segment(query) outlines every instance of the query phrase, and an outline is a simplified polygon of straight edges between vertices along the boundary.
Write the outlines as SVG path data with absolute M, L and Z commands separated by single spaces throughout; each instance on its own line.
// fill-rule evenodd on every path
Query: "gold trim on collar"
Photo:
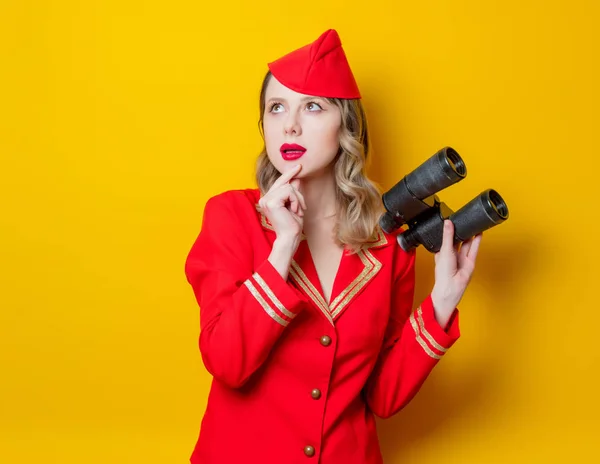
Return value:
M 377 239 L 373 242 L 369 242 L 365 244 L 364 248 L 370 248 L 379 247 L 388 244 L 388 240 L 383 231 L 379 225 L 377 225 L 376 230 L 378 235 Z
M 311 282 L 297 262 L 293 258 L 291 262 L 289 275 L 304 291 L 333 326 L 335 320 L 358 292 L 378 273 L 382 266 L 381 262 L 377 260 L 370 250 L 372 248 L 380 247 L 389 243 L 387 238 L 381 228 L 377 226 L 377 237 L 374 241 L 366 243 L 357 253 L 364 267 L 360 273 L 329 305 L 315 286 Z M 262 226 L 269 230 L 274 231 L 273 227 L 268 221 L 266 217 L 260 210 L 258 204 L 255 204 L 256 209 L 259 213 Z M 306 236 L 302 232 L 300 240 L 305 240 Z
M 328 305 L 322 295 L 312 283 L 295 260 L 291 260 L 290 275 L 311 299 L 333 326 L 334 321 L 357 293 L 378 273 L 382 266 L 381 262 L 377 260 L 369 250 L 360 250 L 357 253 L 363 264 L 364 268 L 358 276 Z
M 378 261 L 369 250 L 362 250 L 357 253 L 364 266 L 363 270 L 335 299 L 332 303 L 330 309 L 334 319 L 337 317 L 349 302 L 380 270 L 382 266 L 381 262 Z
M 329 321 L 334 326 L 334 322 L 327 303 L 319 292 L 308 278 L 296 261 L 292 259 L 290 269 L 290 275 L 311 299 Z

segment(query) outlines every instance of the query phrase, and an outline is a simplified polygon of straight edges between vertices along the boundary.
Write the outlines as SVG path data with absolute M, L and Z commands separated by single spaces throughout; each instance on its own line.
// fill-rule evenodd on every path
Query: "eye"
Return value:
M 274 111 L 277 107 L 282 106 L 281 103 L 277 102 L 275 102 L 271 104 L 269 108 L 269 112 L 280 112 L 278 111 Z
M 313 101 L 309 102 L 307 105 L 308 108 L 310 108 L 312 104 L 313 105 L 317 107 L 316 111 L 321 110 L 322 110 L 322 107 L 317 103 Z

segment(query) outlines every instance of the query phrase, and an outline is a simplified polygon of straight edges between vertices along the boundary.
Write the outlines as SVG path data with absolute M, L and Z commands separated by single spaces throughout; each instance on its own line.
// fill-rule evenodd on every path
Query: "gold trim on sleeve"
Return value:
M 286 309 L 284 306 L 276 296 L 271 289 L 260 275 L 256 271 L 253 275 L 253 277 L 258 284 L 269 297 L 277 309 L 286 316 L 293 319 L 297 315 Z
M 419 327 L 422 333 L 434 348 L 443 353 L 444 353 L 448 350 L 436 342 L 434 338 L 428 332 L 425 327 L 424 322 L 422 315 L 422 309 L 420 305 L 417 309 L 417 320 L 419 324 Z
M 417 323 L 414 317 L 414 311 L 409 318 L 411 325 L 415 333 L 417 342 L 418 342 L 426 353 L 431 357 L 435 359 L 439 360 L 443 357 L 437 354 L 431 350 L 421 336 Z
M 281 318 L 268 304 L 260 294 L 249 279 L 243 282 L 250 292 L 268 315 L 277 322 L 281 325 L 285 327 L 289 324 L 289 322 Z

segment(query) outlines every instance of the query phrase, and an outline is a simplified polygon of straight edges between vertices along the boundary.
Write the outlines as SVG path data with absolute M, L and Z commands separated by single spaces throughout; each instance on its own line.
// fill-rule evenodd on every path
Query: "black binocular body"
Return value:
M 466 165 L 456 150 L 450 147 L 444 147 L 403 178 L 393 187 L 381 196 L 386 211 L 380 219 L 379 223 L 384 232 L 391 233 L 406 223 L 408 228 L 397 236 L 397 241 L 405 252 L 422 245 L 430 252 L 435 253 L 440 250 L 443 238 L 443 224 L 445 219 L 451 220 L 454 225 L 454 245 L 503 222 L 508 218 L 508 207 L 498 192 L 492 189 L 485 190 L 461 208 L 455 212 L 439 199 L 436 193 L 464 179 L 467 173 Z

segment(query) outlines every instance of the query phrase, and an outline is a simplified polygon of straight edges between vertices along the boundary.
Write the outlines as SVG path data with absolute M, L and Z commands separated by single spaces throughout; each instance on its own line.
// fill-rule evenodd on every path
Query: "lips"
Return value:
M 280 151 L 283 159 L 288 160 L 295 160 L 301 157 L 306 152 L 306 148 L 300 145 L 296 144 L 289 144 L 285 143 L 280 147 Z

